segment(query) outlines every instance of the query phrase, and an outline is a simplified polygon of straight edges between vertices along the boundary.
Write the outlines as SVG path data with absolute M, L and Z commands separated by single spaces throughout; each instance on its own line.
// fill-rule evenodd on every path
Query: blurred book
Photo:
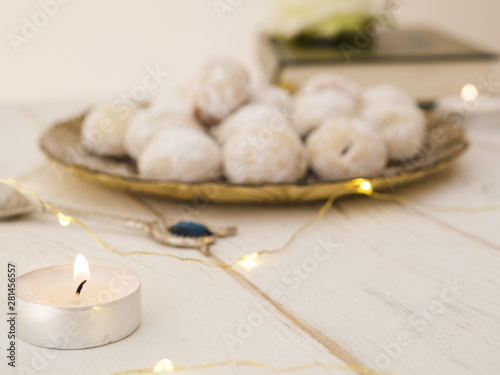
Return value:
M 476 83 L 481 76 L 486 80 L 493 70 L 493 65 L 498 59 L 497 55 L 472 46 L 433 30 L 425 29 L 394 29 L 381 32 L 367 47 L 361 48 L 366 42 L 362 35 L 350 43 L 342 43 L 340 47 L 322 46 L 305 46 L 294 42 L 263 36 L 260 47 L 260 55 L 265 73 L 270 81 L 294 90 L 301 86 L 305 80 L 315 74 L 327 72 L 342 75 L 364 87 L 390 82 L 420 100 L 432 100 L 443 95 L 458 94 L 463 86 L 468 83 Z

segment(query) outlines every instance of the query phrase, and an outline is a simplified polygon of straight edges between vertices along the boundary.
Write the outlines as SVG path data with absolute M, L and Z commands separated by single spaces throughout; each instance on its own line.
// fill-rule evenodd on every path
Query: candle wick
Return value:
M 85 280 L 81 282 L 76 291 L 76 295 L 79 296 L 83 287 L 83 285 L 88 281 L 86 280 Z

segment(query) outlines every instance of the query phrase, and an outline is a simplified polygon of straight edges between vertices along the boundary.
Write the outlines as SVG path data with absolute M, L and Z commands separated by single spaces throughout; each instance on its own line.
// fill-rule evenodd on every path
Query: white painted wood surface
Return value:
M 500 126 L 488 129 L 471 129 L 471 149 L 448 170 L 397 192 L 417 200 L 423 204 L 402 204 L 378 201 L 368 198 L 344 199 L 336 203 L 325 218 L 306 231 L 284 253 L 262 257 L 255 268 L 224 270 L 167 258 L 144 255 L 120 257 L 99 246 L 77 226 L 61 227 L 53 216 L 42 214 L 0 224 L 0 266 L 5 268 L 8 261 L 17 262 L 19 274 L 48 265 L 71 263 L 77 252 L 83 252 L 91 262 L 124 266 L 136 272 L 143 282 L 143 317 L 139 329 L 125 340 L 99 348 L 75 351 L 47 351 L 18 341 L 18 364 L 28 370 L 18 374 L 111 374 L 117 371 L 151 366 L 164 357 L 175 363 L 193 365 L 233 358 L 265 362 L 279 368 L 314 362 L 338 364 L 340 369 L 303 370 L 300 374 L 355 373 L 341 368 L 346 365 L 359 365 L 398 374 L 500 374 L 500 211 L 492 210 L 477 213 L 443 210 L 434 206 L 454 205 L 475 207 L 500 203 Z M 168 217 L 189 218 L 216 224 L 237 224 L 240 232 L 239 236 L 219 241 L 213 248 L 213 259 L 228 262 L 256 250 L 280 248 L 293 232 L 317 212 L 320 203 L 295 206 L 208 206 L 198 211 L 188 204 L 116 191 L 81 180 L 68 174 L 58 177 L 38 149 L 37 140 L 40 133 L 55 120 L 84 109 L 89 103 L 83 102 L 0 109 L 0 175 L 16 177 L 46 200 L 87 210 L 152 219 L 159 212 Z M 123 251 L 141 250 L 203 258 L 198 252 L 165 247 L 140 234 L 90 218 L 82 218 L 99 237 Z M 205 374 L 267 374 L 267 370 L 231 366 L 198 372 Z M 6 307 L 5 276 L 0 281 L 0 304 Z M 2 317 L 0 325 L 2 352 L 6 341 L 6 321 Z M 2 353 L 0 365 L 1 373 L 9 373 Z

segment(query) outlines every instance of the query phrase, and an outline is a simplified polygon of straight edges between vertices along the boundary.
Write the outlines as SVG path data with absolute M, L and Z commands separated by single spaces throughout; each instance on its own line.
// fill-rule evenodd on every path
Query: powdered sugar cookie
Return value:
M 208 127 L 217 123 L 243 103 L 248 100 L 249 94 L 249 77 L 247 72 L 243 66 L 237 62 L 229 58 L 223 58 L 210 61 L 202 69 L 199 75 L 193 84 L 193 102 L 195 114 Z
M 307 169 L 307 158 L 305 148 L 298 135 L 293 131 L 287 128 L 270 134 L 269 139 L 261 133 L 261 129 L 253 128 L 238 132 L 231 137 L 223 146 L 223 161 L 225 174 L 231 183 L 244 184 L 254 184 L 295 182 L 303 177 Z
M 184 128 L 191 128 L 197 130 L 202 131 L 202 127 L 197 122 L 190 114 L 173 112 L 166 112 L 158 113 L 148 109 L 143 109 L 136 113 L 131 120 L 125 138 L 125 148 L 129 156 L 136 160 L 149 140 L 159 131 L 175 127 Z
M 251 102 L 256 103 L 261 103 L 271 105 L 278 109 L 282 113 L 284 117 L 288 118 L 291 116 L 293 107 L 293 99 L 290 93 L 286 90 L 278 86 L 272 85 L 268 85 L 261 88 L 254 93 L 251 98 Z
M 330 88 L 305 95 L 298 96 L 295 101 L 294 115 L 292 123 L 298 133 L 304 137 L 320 125 L 327 119 L 331 117 L 342 116 L 350 116 L 354 114 L 357 109 L 357 102 L 350 96 L 336 89 Z
M 396 87 L 392 85 L 388 84 L 381 84 L 376 86 L 370 87 L 362 91 L 363 104 L 367 105 L 371 105 L 381 103 L 400 103 L 412 105 L 416 104 L 414 99 L 407 94 Z
M 413 103 L 380 102 L 365 106 L 362 116 L 365 120 L 372 123 L 376 130 L 383 138 L 387 144 L 389 153 L 389 158 L 393 160 L 400 160 L 409 158 L 417 153 L 423 142 L 426 132 L 426 121 L 423 112 Z
M 227 117 L 217 126 L 213 128 L 212 132 L 215 138 L 222 144 L 224 143 L 235 133 L 245 129 L 256 128 L 263 129 L 265 128 L 272 132 L 276 131 L 280 131 L 286 128 L 291 128 L 289 123 L 276 107 L 267 104 L 257 103 L 252 103 L 241 107 L 236 111 Z
M 85 117 L 82 124 L 81 133 L 81 141 L 92 153 L 103 156 L 120 157 L 125 156 L 126 152 L 124 144 L 125 135 L 133 112 L 124 113 L 109 103 L 105 103 L 94 106 Z
M 347 179 L 357 177 L 367 177 L 376 175 L 383 172 L 388 160 L 387 155 L 387 146 L 381 137 L 362 119 L 351 117 L 343 117 L 339 118 L 332 118 L 326 121 L 318 128 L 311 133 L 307 139 L 306 144 L 310 162 L 313 170 L 320 179 L 329 180 Z
M 354 83 L 339 75 L 326 73 L 321 73 L 310 77 L 298 91 L 297 90 L 296 96 L 308 95 L 331 89 L 339 91 L 355 101 L 358 100 L 361 94 L 359 87 Z
M 140 154 L 137 161 L 138 169 L 139 173 L 142 178 L 150 179 L 171 180 L 185 182 L 200 182 L 214 179 L 219 175 L 221 167 L 221 152 L 219 146 L 215 140 L 203 132 L 192 129 L 180 128 L 171 128 L 157 133 L 146 145 L 144 149 Z

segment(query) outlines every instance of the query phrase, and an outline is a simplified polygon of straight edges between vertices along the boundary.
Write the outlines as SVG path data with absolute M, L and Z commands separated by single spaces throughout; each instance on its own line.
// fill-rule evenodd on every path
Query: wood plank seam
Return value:
M 360 368 L 367 367 L 339 343 L 324 334 L 320 331 L 312 327 L 289 311 L 282 305 L 273 299 L 265 293 L 254 284 L 248 280 L 243 275 L 232 269 L 225 269 L 226 272 L 237 282 L 248 290 L 258 295 L 273 306 L 278 311 L 284 316 L 294 323 L 296 327 L 310 337 L 314 339 L 328 350 L 331 354 L 340 359 L 350 366 Z M 210 257 L 220 262 L 218 258 L 212 255 Z M 359 374 L 366 374 L 366 372 L 353 371 Z

